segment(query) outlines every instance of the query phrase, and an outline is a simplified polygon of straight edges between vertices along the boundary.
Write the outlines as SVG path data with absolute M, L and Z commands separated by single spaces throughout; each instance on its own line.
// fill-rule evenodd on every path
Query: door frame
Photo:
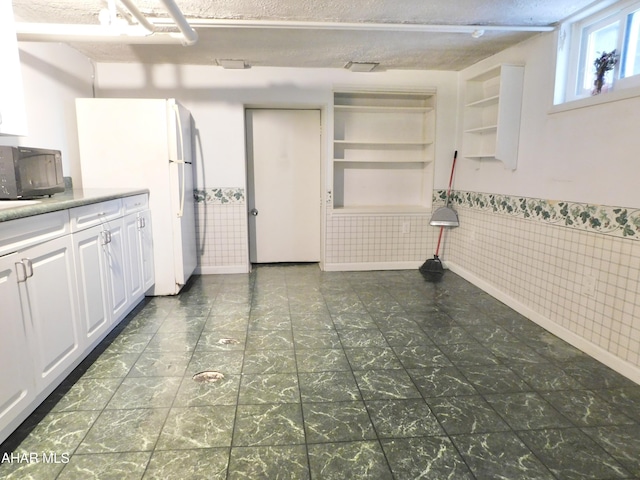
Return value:
M 244 221 L 246 236 L 246 255 L 247 271 L 251 271 L 252 267 L 249 257 L 249 234 L 249 164 L 248 145 L 249 139 L 247 125 L 247 110 L 257 109 L 268 110 L 319 110 L 320 114 L 320 200 L 320 260 L 319 265 L 321 270 L 324 270 L 325 256 L 325 241 L 327 206 L 330 196 L 327 192 L 328 159 L 328 146 L 327 142 L 329 137 L 325 134 L 328 130 L 328 114 L 330 105 L 328 103 L 322 104 L 301 104 L 273 103 L 275 104 L 261 103 L 256 104 L 252 103 L 243 105 L 244 128 L 245 139 L 244 146 L 245 165 L 244 178 L 245 206 L 246 213 Z

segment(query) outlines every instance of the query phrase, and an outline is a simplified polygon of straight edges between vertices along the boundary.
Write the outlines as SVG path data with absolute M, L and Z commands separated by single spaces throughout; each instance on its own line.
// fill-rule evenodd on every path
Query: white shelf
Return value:
M 492 133 L 497 132 L 498 126 L 496 125 L 486 125 L 488 126 L 484 126 L 471 129 L 465 130 L 465 133 L 480 134 Z
M 334 207 L 333 211 L 342 214 L 391 214 L 430 211 L 432 190 L 435 128 L 435 91 L 383 91 L 343 90 L 334 92 L 333 127 L 334 134 L 332 171 Z
M 466 101 L 463 112 L 463 141 L 462 156 L 472 159 L 493 159 L 501 161 L 506 167 L 515 170 L 517 165 L 518 148 L 524 73 L 524 66 L 518 65 L 499 65 L 464 81 Z M 486 154 L 477 152 L 491 152 Z
M 466 107 L 471 108 L 481 108 L 492 105 L 497 104 L 498 104 L 499 100 L 499 95 L 494 95 L 489 97 L 474 101 L 465 105 Z
M 434 143 L 431 141 L 417 141 L 413 142 L 405 141 L 358 141 L 338 140 L 334 140 L 334 144 L 337 145 L 359 147 L 363 147 L 372 146 L 382 148 L 387 147 L 387 146 L 392 148 L 400 146 L 415 147 L 425 147 Z
M 370 113 L 426 113 L 432 111 L 434 107 L 410 107 L 388 106 L 375 106 L 353 105 L 334 105 L 334 111 L 337 112 Z
M 495 158 L 495 151 L 491 153 L 481 154 L 477 154 L 473 153 L 465 155 L 466 158 L 482 160 L 480 159 L 490 159 Z
M 399 158 L 397 159 L 390 158 L 384 159 L 379 159 L 375 158 L 371 159 L 348 159 L 334 158 L 334 162 L 339 163 L 380 163 L 384 164 L 385 163 L 400 164 L 404 163 L 409 164 L 417 164 L 430 163 L 431 161 L 420 159 L 415 160 Z

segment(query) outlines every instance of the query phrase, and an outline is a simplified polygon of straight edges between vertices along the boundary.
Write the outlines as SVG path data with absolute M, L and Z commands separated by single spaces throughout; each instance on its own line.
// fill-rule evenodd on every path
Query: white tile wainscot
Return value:
M 636 382 L 640 383 L 640 242 L 640 231 L 622 236 L 619 231 L 600 232 L 585 230 L 576 222 L 568 226 L 562 218 L 555 225 L 540 219 L 492 211 L 485 207 L 477 207 L 470 205 L 454 205 L 460 217 L 460 227 L 454 230 L 445 245 L 444 257 L 446 266 L 544 328 Z M 631 213 L 627 225 L 634 225 L 637 220 Z M 486 194 L 470 194 L 482 195 L 484 200 L 489 200 Z M 503 199 L 494 203 L 500 205 Z
M 428 258 L 432 256 L 439 230 L 429 225 L 431 210 L 414 213 L 356 213 L 336 212 L 328 209 L 326 221 L 326 237 L 324 270 L 332 271 L 411 269 L 416 269 Z

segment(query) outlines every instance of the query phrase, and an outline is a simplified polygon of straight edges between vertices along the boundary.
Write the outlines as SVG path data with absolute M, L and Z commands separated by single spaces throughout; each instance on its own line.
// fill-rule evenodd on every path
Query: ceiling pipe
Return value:
M 18 41 L 65 42 L 87 42 L 133 44 L 175 44 L 192 45 L 197 42 L 198 36 L 173 0 L 160 0 L 179 29 L 181 34 L 170 32 L 157 32 L 157 26 L 148 21 L 131 0 L 119 0 L 138 21 L 140 25 L 127 25 L 120 27 L 97 25 L 63 24 L 28 23 L 19 22 L 15 24 Z
M 173 0 L 159 0 L 164 4 L 173 20 L 157 18 L 153 18 L 153 24 L 149 23 L 153 34 L 149 34 L 149 28 L 136 25 L 124 30 L 114 32 L 100 26 L 66 24 L 62 25 L 17 23 L 18 41 L 50 41 L 77 42 L 86 41 L 140 44 L 148 43 L 157 44 L 174 44 L 180 41 L 185 45 L 192 45 L 198 41 L 198 35 L 191 26 L 203 28 L 234 28 L 279 29 L 332 30 L 361 31 L 393 31 L 402 32 L 479 34 L 479 32 L 547 32 L 555 30 L 556 26 L 498 25 L 448 25 L 392 23 L 340 22 L 280 21 L 225 19 L 186 19 Z M 182 35 L 155 31 L 157 25 L 174 25 L 178 26 Z M 121 0 L 129 9 L 129 4 L 133 5 L 129 0 Z M 137 17 L 134 5 L 131 14 Z
M 174 0 L 159 0 L 163 4 L 183 35 L 184 38 L 183 45 L 192 45 L 196 43 L 198 39 L 198 34 L 190 25 L 177 5 Z
M 144 15 L 131 0 L 119 0 L 126 8 L 129 12 L 138 22 L 142 26 L 150 32 L 154 32 L 157 30 L 156 26 L 149 22 Z
M 350 22 L 328 22 L 264 20 L 220 19 L 201 19 L 195 18 L 189 20 L 189 25 L 206 28 L 252 28 L 275 29 L 298 29 L 321 30 L 380 31 L 416 32 L 435 33 L 472 33 L 479 30 L 490 31 L 519 32 L 547 32 L 555 30 L 556 26 L 516 25 L 476 25 L 436 24 L 388 23 Z M 167 19 L 154 19 L 154 23 L 159 24 L 169 23 Z
M 182 35 L 177 33 L 159 32 L 152 33 L 140 25 L 128 25 L 123 28 L 115 28 L 109 26 L 95 25 L 31 23 L 20 22 L 15 24 L 18 41 L 45 42 L 62 42 L 66 43 L 83 42 L 108 43 L 131 44 L 180 44 L 184 42 Z

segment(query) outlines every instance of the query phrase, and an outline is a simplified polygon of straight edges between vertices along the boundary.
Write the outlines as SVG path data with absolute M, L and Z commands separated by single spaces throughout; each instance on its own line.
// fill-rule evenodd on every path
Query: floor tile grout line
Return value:
M 291 309 L 288 284 L 285 273 L 284 283 L 287 295 L 287 300 L 289 308 L 289 318 L 290 322 L 293 356 L 296 368 L 296 378 L 298 385 L 298 393 L 302 425 L 302 431 L 304 438 L 304 446 L 309 476 L 310 480 L 313 476 L 311 466 L 311 461 L 309 449 L 309 445 L 305 420 L 305 415 L 302 398 L 302 390 L 300 380 L 300 375 L 296 348 Z

